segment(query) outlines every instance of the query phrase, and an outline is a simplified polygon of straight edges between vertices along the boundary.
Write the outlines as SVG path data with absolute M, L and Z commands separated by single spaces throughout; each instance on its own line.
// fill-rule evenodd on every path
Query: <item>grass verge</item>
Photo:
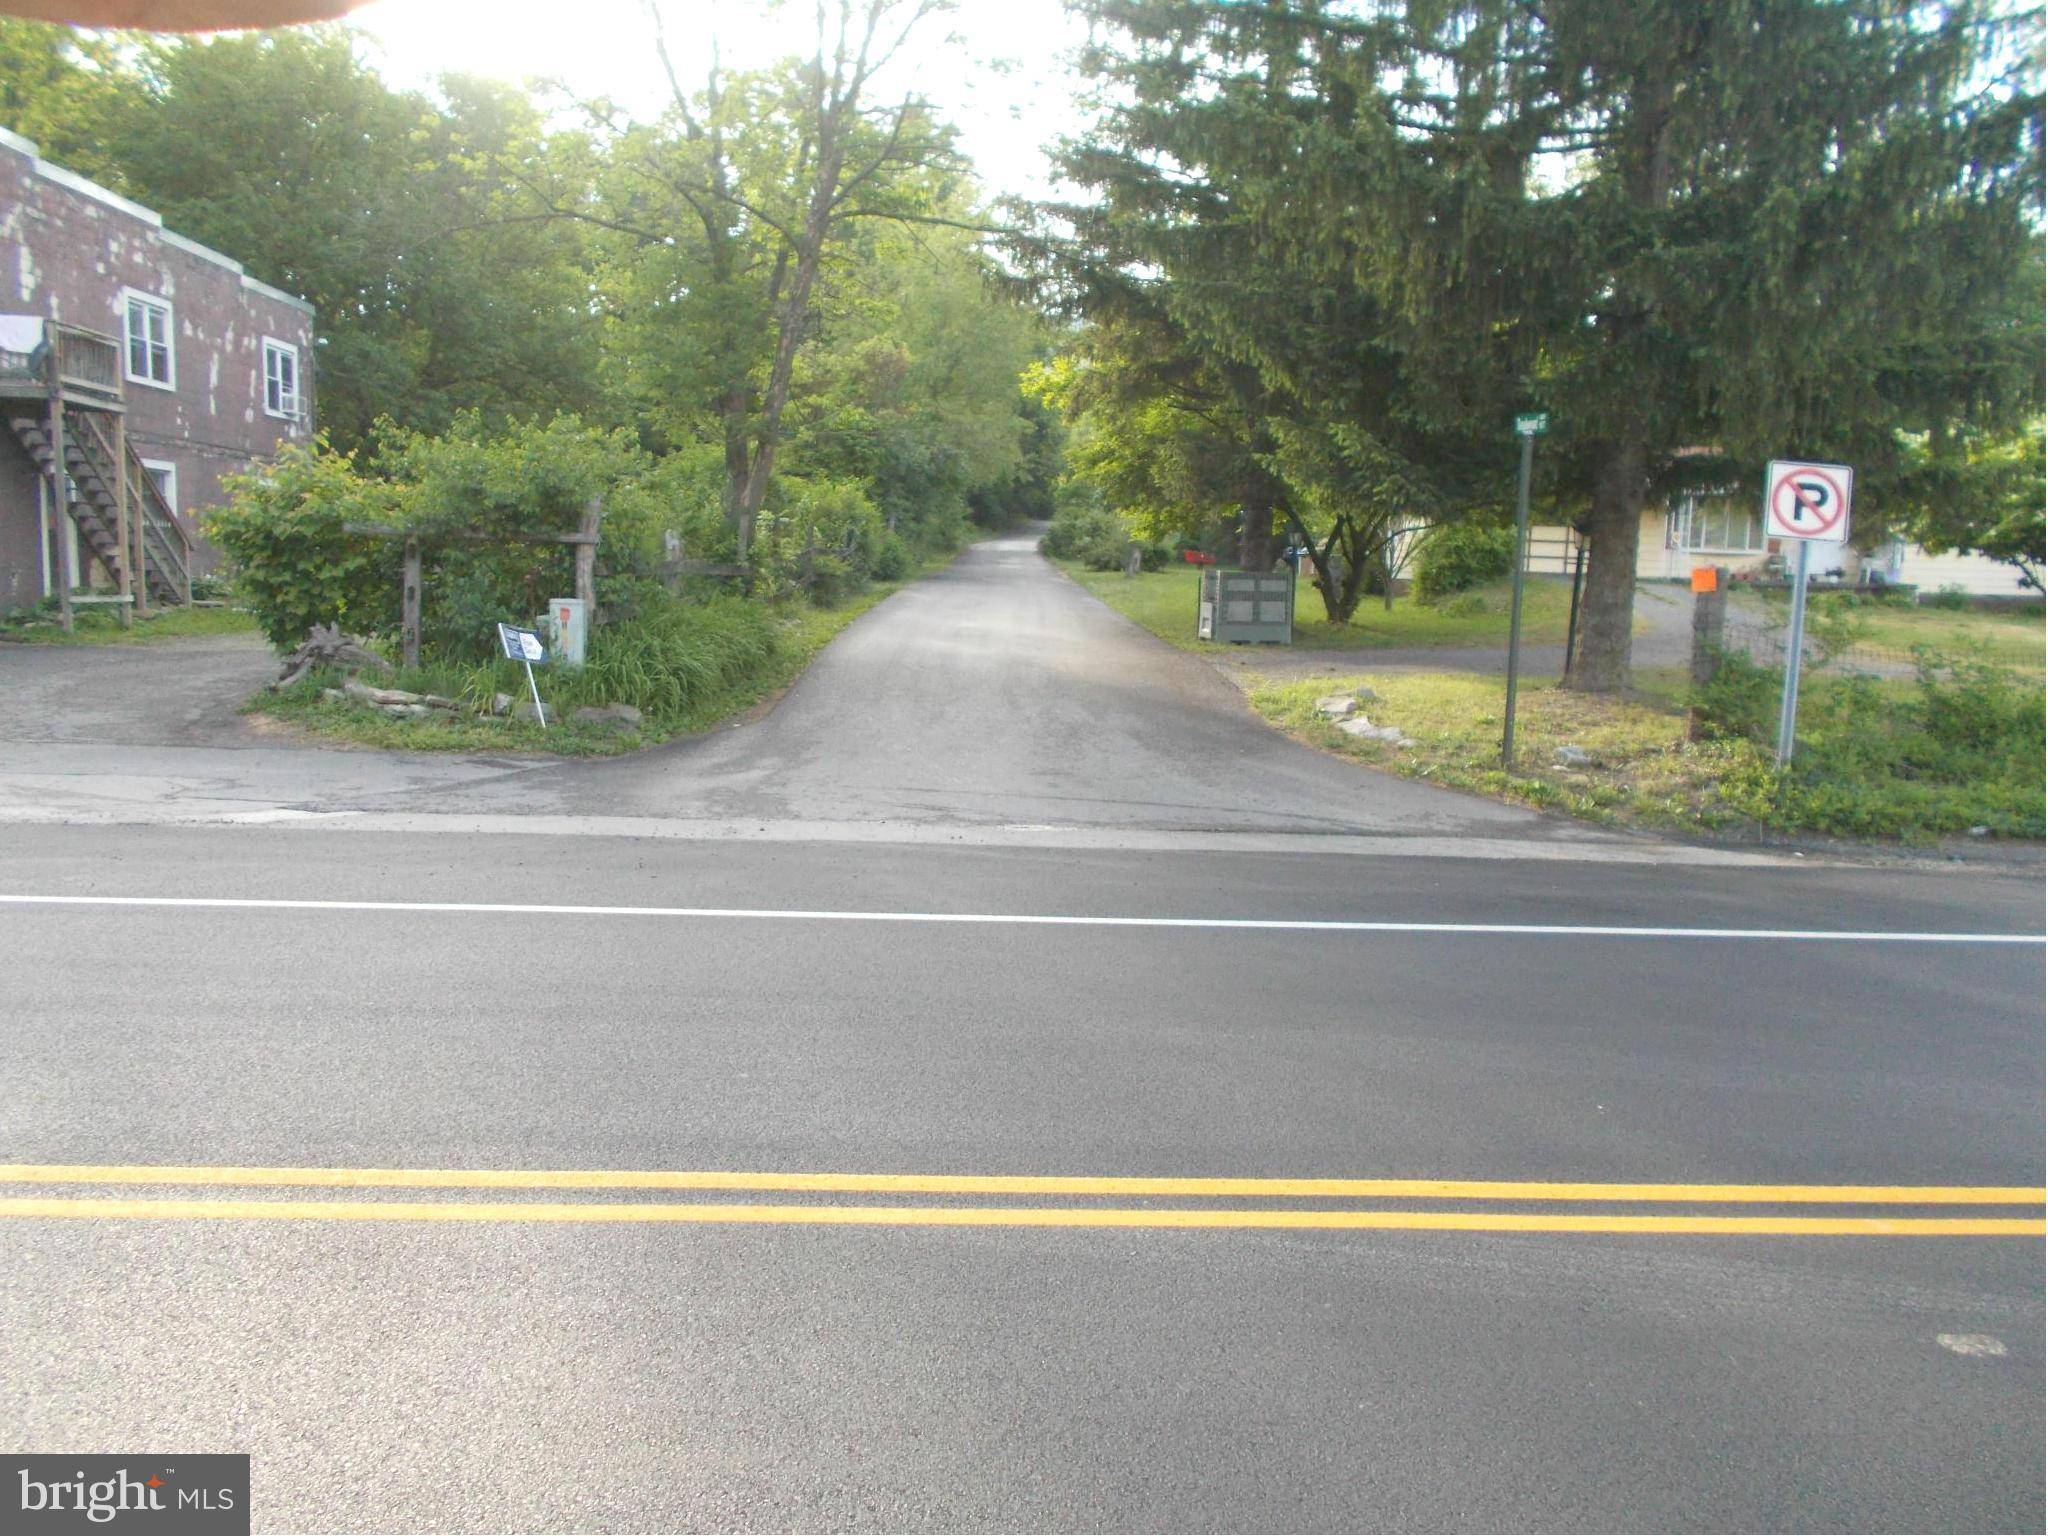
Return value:
M 137 618 L 132 626 L 124 628 L 112 608 L 96 605 L 75 610 L 73 631 L 64 632 L 52 609 L 39 608 L 0 618 L 0 642 L 91 646 L 148 644 L 165 639 L 257 634 L 255 619 L 248 611 L 237 608 L 184 606 L 163 608 Z
M 1430 606 L 1405 597 L 1396 598 L 1390 610 L 1379 597 L 1363 599 L 1349 624 L 1333 624 L 1325 616 L 1321 596 L 1308 579 L 1297 581 L 1295 643 L 1297 649 L 1359 650 L 1505 644 L 1510 610 L 1510 585 L 1505 581 L 1482 586 Z M 1196 652 L 1238 651 L 1243 648 L 1198 640 L 1194 637 L 1200 572 L 1186 565 L 1134 576 L 1090 570 L 1076 561 L 1057 561 L 1062 570 L 1107 605 L 1173 645 Z M 1569 585 L 1561 581 L 1538 578 L 1525 584 L 1523 636 L 1526 643 L 1562 643 L 1569 615 Z
M 1504 703 L 1501 679 L 1445 673 L 1398 673 L 1255 685 L 1249 701 L 1265 719 L 1307 743 L 1398 775 L 1620 827 L 1752 838 L 1803 835 L 1921 840 L 1982 827 L 2000 835 L 2040 837 L 2043 824 L 2041 732 L 2020 720 L 1968 761 L 1916 761 L 1911 740 L 1890 752 L 1873 750 L 1872 711 L 1909 723 L 1926 700 L 1915 682 L 1841 684 L 1811 679 L 1802 694 L 1802 743 L 1791 772 L 1779 775 L 1766 749 L 1750 739 L 1688 740 L 1685 712 L 1667 699 L 1581 695 L 1546 682 L 1525 684 L 1518 697 L 1516 773 L 1503 772 L 1499 754 Z M 1407 747 L 1348 736 L 1316 712 L 1317 698 L 1361 687 L 1377 695 L 1361 708 L 1374 723 L 1399 727 L 1413 743 Z M 1557 761 L 1559 747 L 1578 747 L 1590 761 L 1572 768 Z

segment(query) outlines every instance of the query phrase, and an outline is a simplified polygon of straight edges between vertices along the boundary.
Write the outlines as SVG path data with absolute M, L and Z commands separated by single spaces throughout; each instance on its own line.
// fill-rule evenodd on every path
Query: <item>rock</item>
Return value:
M 534 702 L 530 699 L 519 699 L 513 705 L 511 711 L 512 718 L 523 721 L 536 721 L 539 717 Z
M 417 719 L 428 715 L 433 712 L 423 703 L 407 702 L 386 703 L 378 706 L 388 716 L 399 719 Z
M 1372 688 L 1365 686 L 1359 686 L 1353 690 L 1352 696 L 1361 703 L 1373 703 L 1380 702 L 1380 696 Z
M 339 689 L 331 688 L 323 688 L 321 692 L 322 700 L 328 702 L 344 702 L 348 701 L 348 695 Z
M 1968 830 L 1968 835 L 1973 838 L 1984 838 L 1989 836 L 1991 829 L 1986 825 L 1973 825 Z
M 499 692 L 493 694 L 488 711 L 491 716 L 505 716 L 511 714 L 516 701 L 512 695 Z
M 1316 701 L 1315 708 L 1320 715 L 1330 719 L 1344 719 L 1354 714 L 1358 706 L 1358 700 L 1350 694 L 1335 694 L 1321 697 Z
M 435 695 L 421 695 L 419 702 L 431 709 L 450 711 L 460 710 L 460 702 L 454 699 Z
M 1584 769 L 1592 767 L 1594 763 L 1592 756 L 1585 749 L 1573 744 L 1563 744 L 1554 749 L 1553 757 L 1557 765 L 1569 769 Z
M 614 703 L 599 707 L 584 707 L 576 710 L 573 717 L 579 723 L 608 726 L 619 729 L 636 729 L 643 721 L 642 713 L 635 707 L 621 703 Z
M 1366 717 L 1360 715 L 1339 722 L 1337 728 L 1356 739 L 1384 741 L 1399 747 L 1409 747 L 1414 744 L 1398 727 L 1373 725 Z

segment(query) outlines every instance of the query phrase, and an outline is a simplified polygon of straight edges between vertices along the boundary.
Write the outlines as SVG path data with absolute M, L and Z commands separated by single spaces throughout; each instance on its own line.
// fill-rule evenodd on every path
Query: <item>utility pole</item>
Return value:
M 1512 773 L 1514 766 L 1514 737 L 1519 664 L 1520 628 L 1527 546 L 1530 490 L 1534 439 L 1547 429 L 1547 413 L 1526 413 L 1515 417 L 1515 430 L 1521 442 L 1520 464 L 1517 491 L 1515 541 L 1502 756 L 1503 770 Z

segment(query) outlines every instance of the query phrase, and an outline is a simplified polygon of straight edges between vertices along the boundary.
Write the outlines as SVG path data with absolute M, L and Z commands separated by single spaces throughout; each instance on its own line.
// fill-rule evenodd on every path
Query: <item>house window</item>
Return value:
M 169 461 L 144 459 L 140 462 L 165 506 L 174 513 L 178 511 L 177 466 Z
M 131 381 L 169 389 L 175 387 L 173 344 L 173 311 L 169 304 L 155 297 L 128 290 L 124 294 L 123 317 L 124 348 L 126 377 Z
M 263 342 L 264 376 L 264 407 L 267 414 L 296 421 L 300 415 L 299 396 L 299 368 L 298 349 L 292 344 L 266 337 Z
M 1740 495 L 1685 496 L 1677 505 L 1672 524 L 1673 546 L 1682 550 L 1704 553 L 1761 553 L 1766 547 L 1760 512 L 1752 498 Z

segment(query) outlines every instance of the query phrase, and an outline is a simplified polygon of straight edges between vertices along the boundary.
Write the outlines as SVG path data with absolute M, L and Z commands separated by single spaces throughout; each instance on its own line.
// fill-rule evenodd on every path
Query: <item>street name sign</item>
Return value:
M 1515 431 L 1517 436 L 1530 437 L 1543 434 L 1547 431 L 1548 419 L 1547 411 L 1518 414 L 1515 419 Z
M 1767 472 L 1765 517 L 1767 537 L 1839 544 L 1848 538 L 1853 474 L 1848 466 L 1792 461 L 1771 461 Z

